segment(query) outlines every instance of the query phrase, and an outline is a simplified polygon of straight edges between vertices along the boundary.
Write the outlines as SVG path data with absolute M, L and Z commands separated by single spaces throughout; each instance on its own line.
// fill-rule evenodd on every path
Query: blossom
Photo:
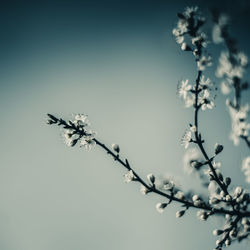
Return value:
M 195 14 L 196 14 L 198 10 L 198 6 L 193 6 L 189 7 L 186 7 L 186 8 L 183 14 L 188 18 L 189 18 Z
M 82 114 L 78 114 L 76 115 L 75 115 L 73 123 L 77 126 L 84 127 L 89 126 L 90 124 L 88 120 L 88 119 L 87 115 Z
M 123 180 L 127 183 L 131 182 L 131 181 L 135 180 L 135 178 L 134 174 L 132 170 L 128 171 L 125 175 L 124 173 L 125 180 Z
M 212 64 L 212 60 L 211 56 L 202 56 L 197 62 L 197 64 L 198 70 L 203 71 L 204 71 L 207 66 L 211 66 Z
M 230 139 L 233 140 L 234 144 L 237 145 L 239 144 L 239 137 L 244 136 L 248 136 L 250 129 L 250 123 L 248 123 L 246 122 L 247 116 L 249 110 L 249 106 L 248 105 L 240 106 L 240 108 L 238 110 L 235 108 L 229 103 L 227 103 L 227 105 L 229 109 L 229 113 L 231 118 L 232 124 L 232 129 L 230 135 Z
M 229 83 L 236 77 L 238 78 L 242 78 L 245 70 L 245 68 L 248 62 L 248 58 L 247 57 L 243 52 L 239 52 L 235 54 L 229 54 L 229 52 L 222 51 L 220 56 L 219 59 L 219 65 L 216 72 L 217 77 L 226 77 Z
M 197 36 L 193 38 L 192 39 L 192 44 L 198 46 L 207 47 L 207 39 L 206 34 L 202 32 L 203 33 L 201 33 Z
M 173 180 L 164 180 L 164 182 L 163 189 L 166 190 L 170 190 L 174 188 L 175 186 L 175 184 Z
M 181 140 L 181 145 L 182 145 L 186 148 L 184 149 L 188 148 L 189 145 L 192 140 L 192 132 L 190 130 L 186 130 Z
M 208 216 L 208 213 L 206 211 L 202 210 L 198 210 L 196 216 L 197 214 L 197 216 L 199 219 L 204 221 L 207 220 Z
M 190 131 L 194 133 L 197 131 L 197 127 L 194 125 L 193 124 L 190 128 Z
M 250 183 L 250 156 L 249 156 L 245 158 L 242 163 L 242 170 L 246 178 L 246 182 L 249 183 Z
M 200 83 L 199 83 L 202 87 L 206 88 L 210 86 L 211 86 L 211 82 L 210 78 L 205 79 L 205 77 L 206 76 L 202 75 L 200 81 Z
M 185 107 L 188 108 L 194 105 L 195 103 L 195 96 L 192 94 L 191 96 L 187 96 L 185 100 Z
M 189 80 L 187 79 L 188 80 L 183 81 L 185 80 L 182 80 L 180 85 L 178 87 L 178 92 L 180 97 L 183 97 L 184 101 L 187 97 L 188 91 L 190 91 L 192 87 L 192 86 L 188 84 Z
M 96 141 L 95 143 L 93 136 L 92 138 L 92 135 L 88 135 L 90 136 L 85 136 L 81 139 L 80 143 L 80 147 L 84 147 L 88 150 L 90 150 L 96 145 Z
M 226 81 L 222 81 L 220 87 L 221 85 L 221 91 L 224 95 L 228 95 L 231 91 L 231 90 L 228 83 Z
M 75 136 L 73 130 L 69 129 L 65 129 L 64 132 L 63 136 L 65 144 L 69 147 L 73 147 L 77 142 L 77 138 Z
M 212 109 L 214 106 L 214 102 L 208 97 L 210 97 L 210 93 L 206 88 L 203 93 L 203 96 L 199 96 L 199 103 L 201 104 L 201 108 L 203 111 L 207 109 L 208 107 L 208 109 Z
M 181 200 L 184 200 L 185 198 L 185 196 L 183 192 L 182 191 L 178 191 L 175 196 L 177 198 Z

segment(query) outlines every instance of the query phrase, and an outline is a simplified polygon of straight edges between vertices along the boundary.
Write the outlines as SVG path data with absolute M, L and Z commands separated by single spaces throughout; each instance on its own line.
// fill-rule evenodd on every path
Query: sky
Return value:
M 143 196 L 139 191 L 140 186 L 135 183 L 123 183 L 125 171 L 98 147 L 88 152 L 81 148 L 68 148 L 63 142 L 61 129 L 49 127 L 46 123 L 46 114 L 50 113 L 70 120 L 72 112 L 87 114 L 98 139 L 109 146 L 113 143 L 119 143 L 122 157 L 127 158 L 135 170 L 144 178 L 151 172 L 158 176 L 172 176 L 184 188 L 203 192 L 197 178 L 187 175 L 183 170 L 184 149 L 180 144 L 180 139 L 193 117 L 193 111 L 185 109 L 176 92 L 178 82 L 187 78 L 195 80 L 196 67 L 192 57 L 182 52 L 172 36 L 172 31 L 177 21 L 176 13 L 183 11 L 186 6 L 197 5 L 209 16 L 209 9 L 215 7 L 231 14 L 232 34 L 238 39 L 239 47 L 250 56 L 249 41 L 249 1 L 215 1 L 140 1 L 121 0 L 117 1 L 10 1 L 1 3 L 0 12 L 1 37 L 0 42 L 0 99 L 1 121 L 0 195 L 1 199 L 0 214 L 0 248 L 4 250 L 69 250 L 96 249 L 123 250 L 133 249 L 153 250 L 214 249 L 216 237 L 212 236 L 212 230 L 220 226 L 222 221 L 218 220 L 200 221 L 196 218 L 196 211 L 190 211 L 182 218 L 176 219 L 175 214 L 181 207 L 172 204 L 162 215 L 156 211 L 155 204 L 164 200 L 156 195 Z M 225 149 L 219 158 L 222 163 L 222 172 L 232 177 L 234 186 L 244 185 L 244 177 L 240 169 L 241 159 L 249 153 L 242 142 L 237 148 L 227 139 L 230 129 L 230 119 L 225 107 L 225 98 L 217 92 L 216 107 L 213 111 L 203 112 L 200 117 L 201 129 L 206 141 L 206 149 L 211 153 L 215 142 L 223 143 Z M 230 250 L 245 250 L 250 246 L 244 243 L 230 246 Z M 216 56 L 223 47 L 210 45 L 211 54 Z M 218 84 L 219 80 L 214 77 L 215 65 L 206 73 Z M 248 91 L 243 100 L 250 100 Z

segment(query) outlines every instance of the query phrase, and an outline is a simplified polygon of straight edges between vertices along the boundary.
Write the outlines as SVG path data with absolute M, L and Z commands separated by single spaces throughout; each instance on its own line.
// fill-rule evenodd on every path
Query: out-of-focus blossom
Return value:
M 249 156 L 245 158 L 242 163 L 242 170 L 246 178 L 246 182 L 249 183 L 250 183 L 250 156 Z

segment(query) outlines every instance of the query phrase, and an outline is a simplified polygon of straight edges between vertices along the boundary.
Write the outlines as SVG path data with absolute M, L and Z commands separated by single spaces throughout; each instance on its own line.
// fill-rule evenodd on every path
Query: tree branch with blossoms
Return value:
M 215 25 L 214 25 L 213 29 L 213 39 L 216 44 L 222 43 L 226 46 L 226 50 L 222 51 L 219 59 L 219 64 L 216 72 L 216 76 L 224 79 L 221 83 L 221 89 L 223 94 L 229 96 L 226 102 L 231 117 L 232 123 L 232 130 L 230 135 L 230 139 L 234 142 L 235 146 L 239 144 L 239 139 L 243 139 L 250 150 L 250 124 L 247 120 L 247 116 L 249 111 L 249 106 L 247 102 L 244 106 L 241 102 L 242 97 L 243 93 L 249 88 L 249 83 L 242 78 L 244 74 L 248 65 L 248 59 L 246 55 L 241 51 L 237 47 L 236 40 L 231 37 L 229 31 L 229 17 L 225 14 L 220 13 L 215 10 L 212 12 Z M 230 92 L 233 91 L 233 95 L 230 100 Z
M 126 182 L 138 182 L 141 186 L 140 192 L 145 195 L 152 193 L 157 195 L 166 199 L 165 202 L 156 204 L 157 211 L 161 213 L 173 202 L 180 204 L 182 209 L 176 212 L 176 217 L 179 218 L 186 214 L 187 210 L 191 208 L 198 209 L 197 215 L 200 219 L 205 221 L 212 216 L 223 216 L 224 220 L 224 226 L 220 229 L 214 229 L 213 234 L 220 237 L 216 242 L 216 249 L 221 249 L 235 241 L 241 241 L 250 237 L 250 196 L 248 192 L 241 187 L 231 188 L 231 177 L 224 178 L 219 168 L 220 164 L 214 160 L 223 150 L 223 145 L 216 143 L 214 149 L 214 154 L 210 157 L 205 148 L 205 139 L 203 138 L 199 128 L 199 112 L 214 108 L 214 101 L 210 94 L 214 87 L 210 79 L 205 77 L 204 72 L 207 67 L 212 65 L 211 56 L 207 54 L 206 49 L 208 41 L 207 36 L 202 30 L 205 23 L 205 19 L 199 12 L 197 7 L 187 7 L 183 13 L 178 13 L 178 19 L 177 26 L 173 31 L 173 35 L 183 51 L 191 52 L 194 56 L 197 66 L 197 77 L 193 84 L 189 84 L 189 80 L 182 80 L 178 87 L 178 93 L 185 103 L 185 107 L 194 107 L 194 115 L 193 124 L 190 124 L 182 138 L 181 143 L 187 149 L 192 143 L 197 147 L 193 148 L 194 153 L 185 158 L 186 164 L 189 164 L 191 169 L 199 172 L 203 171 L 203 177 L 207 180 L 205 185 L 208 189 L 208 196 L 205 198 L 196 193 L 185 192 L 178 187 L 173 181 L 167 180 L 160 181 L 151 173 L 147 175 L 147 181 L 142 178 L 131 166 L 127 158 L 123 158 L 120 154 L 120 148 L 118 144 L 112 144 L 111 149 L 96 138 L 96 133 L 90 130 L 90 124 L 86 115 L 82 114 L 76 114 L 72 119 L 67 121 L 48 113 L 48 119 L 47 123 L 50 125 L 57 125 L 63 128 L 66 145 L 73 147 L 78 144 L 83 147 L 89 150 L 95 145 L 100 147 L 127 171 L 124 177 Z

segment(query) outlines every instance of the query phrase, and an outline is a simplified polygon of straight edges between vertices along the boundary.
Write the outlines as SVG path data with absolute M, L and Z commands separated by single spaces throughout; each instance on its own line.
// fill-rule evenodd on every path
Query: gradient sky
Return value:
M 198 180 L 183 173 L 182 160 L 184 150 L 180 145 L 180 139 L 192 118 L 192 110 L 186 110 L 176 95 L 177 82 L 187 78 L 195 80 L 195 64 L 192 57 L 180 51 L 172 36 L 172 30 L 177 20 L 176 13 L 191 5 L 198 4 L 206 14 L 211 6 L 220 8 L 232 15 L 232 33 L 239 41 L 239 47 L 249 55 L 250 10 L 248 1 L 237 1 L 237 5 L 233 5 L 234 1 L 210 1 L 209 5 L 200 1 L 124 1 L 9 1 L 1 4 L 0 13 L 1 38 L 0 43 L 1 54 L 0 61 L 1 158 L 0 177 L 0 250 L 95 250 L 99 249 L 120 250 L 136 249 L 155 250 L 214 249 L 216 237 L 212 236 L 212 230 L 221 225 L 219 220 L 211 220 L 205 223 L 196 219 L 195 211 L 190 211 L 181 219 L 175 219 L 175 213 L 180 207 L 176 205 L 171 206 L 162 214 L 156 213 L 155 204 L 163 200 L 153 195 L 145 197 L 140 194 L 138 184 L 124 184 L 123 177 L 125 171 L 98 147 L 89 152 L 78 148 L 69 148 L 64 145 L 60 130 L 45 125 L 47 112 L 70 119 L 72 113 L 88 113 L 93 129 L 98 132 L 98 138 L 108 145 L 119 142 L 122 157 L 128 158 L 131 164 L 143 177 L 152 172 L 158 176 L 163 175 L 174 176 L 183 188 L 191 188 L 202 192 Z M 226 99 L 218 93 L 215 109 L 201 114 L 201 128 L 205 138 L 208 152 L 212 151 L 213 145 L 217 142 L 225 144 L 225 152 L 219 157 L 222 162 L 222 171 L 233 178 L 234 185 L 244 185 L 244 177 L 240 170 L 241 159 L 249 153 L 243 143 L 236 149 L 228 139 L 230 120 L 224 104 Z M 231 245 L 230 250 L 249 250 L 249 244 Z M 211 53 L 216 55 L 223 47 L 211 45 Z M 214 79 L 214 67 L 206 73 Z M 243 97 L 249 100 L 249 92 Z

